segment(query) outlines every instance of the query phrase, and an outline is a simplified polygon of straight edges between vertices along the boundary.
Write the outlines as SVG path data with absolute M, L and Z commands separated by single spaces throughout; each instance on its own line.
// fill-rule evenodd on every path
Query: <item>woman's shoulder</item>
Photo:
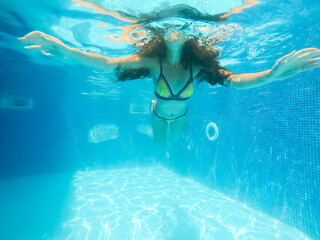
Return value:
M 148 65 L 152 65 L 159 64 L 159 58 L 155 57 L 151 57 L 141 56 L 140 59 L 140 61 L 146 63 Z
M 160 65 L 159 58 L 155 57 L 148 57 L 142 56 L 140 60 L 142 64 L 143 65 L 147 68 L 148 68 L 150 72 L 153 76 L 153 74 L 158 74 L 160 71 Z

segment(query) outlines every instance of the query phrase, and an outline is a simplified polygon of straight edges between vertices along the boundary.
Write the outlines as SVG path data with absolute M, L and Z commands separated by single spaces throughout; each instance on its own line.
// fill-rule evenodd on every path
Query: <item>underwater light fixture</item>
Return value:
M 1 96 L 0 97 L 0 108 L 9 108 L 28 109 L 32 109 L 33 107 L 33 99 L 31 98 L 18 96 L 10 95 L 3 95 Z
M 99 124 L 89 131 L 88 141 L 91 143 L 96 143 L 118 138 L 118 126 L 113 124 Z

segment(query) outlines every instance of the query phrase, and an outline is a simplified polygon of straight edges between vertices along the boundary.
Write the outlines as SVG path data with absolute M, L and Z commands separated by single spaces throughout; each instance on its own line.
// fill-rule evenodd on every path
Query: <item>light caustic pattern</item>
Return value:
M 222 239 L 226 240 L 243 239 L 247 240 L 252 239 L 256 240 L 277 239 L 289 240 L 294 239 L 308 239 L 301 232 L 225 196 L 191 180 L 181 177 L 162 167 L 152 168 L 105 170 L 78 172 L 74 177 L 73 184 L 74 195 L 71 204 L 71 213 L 63 224 L 62 229 L 54 239 L 88 239 L 97 240 L 101 239 L 120 240 L 177 240 L 181 239 L 186 240 Z

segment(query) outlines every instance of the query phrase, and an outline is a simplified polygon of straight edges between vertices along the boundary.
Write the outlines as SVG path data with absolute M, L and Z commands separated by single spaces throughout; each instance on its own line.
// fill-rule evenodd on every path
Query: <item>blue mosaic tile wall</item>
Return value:
M 254 89 L 244 90 L 238 90 L 223 88 L 210 88 L 209 91 L 204 87 L 199 90 L 191 103 L 189 121 L 182 146 L 176 146 L 166 164 L 182 174 L 192 176 L 211 187 L 220 191 L 231 197 L 246 203 L 298 228 L 314 239 L 320 239 L 320 227 L 318 219 L 320 219 L 320 114 L 319 79 L 314 76 L 319 76 L 319 70 L 314 70 L 283 81 L 274 83 Z M 205 135 L 205 127 L 210 122 L 214 122 L 219 130 L 219 137 L 215 142 L 210 142 Z

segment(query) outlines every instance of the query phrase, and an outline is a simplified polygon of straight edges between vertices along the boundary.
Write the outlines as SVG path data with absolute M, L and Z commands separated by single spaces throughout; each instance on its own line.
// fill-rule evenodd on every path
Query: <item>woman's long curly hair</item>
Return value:
M 184 68 L 188 70 L 188 69 L 191 64 L 195 64 L 199 65 L 203 67 L 197 75 L 196 78 L 198 82 L 207 81 L 208 83 L 213 85 L 217 83 L 223 85 L 223 80 L 229 76 L 222 77 L 223 75 L 228 74 L 227 70 L 219 65 L 218 58 L 219 53 L 213 48 L 207 45 L 201 44 L 198 38 L 194 36 L 194 38 L 187 40 L 184 44 L 182 48 L 182 53 L 180 61 Z M 143 57 L 150 58 L 154 58 L 156 57 L 161 59 L 166 57 L 168 50 L 164 37 L 163 38 L 164 33 L 156 29 L 152 29 L 153 35 L 150 41 L 142 46 L 140 50 L 136 54 Z M 147 67 L 143 67 L 138 69 L 122 69 L 120 64 L 116 70 L 116 76 L 119 81 L 124 81 L 136 79 L 141 78 L 151 77 L 150 71 Z M 221 70 L 223 71 L 221 74 Z

